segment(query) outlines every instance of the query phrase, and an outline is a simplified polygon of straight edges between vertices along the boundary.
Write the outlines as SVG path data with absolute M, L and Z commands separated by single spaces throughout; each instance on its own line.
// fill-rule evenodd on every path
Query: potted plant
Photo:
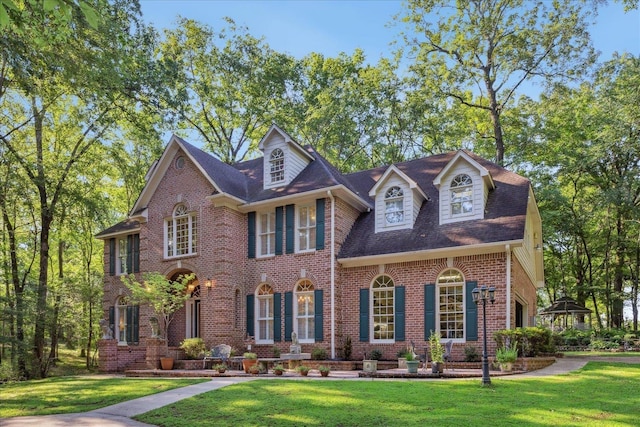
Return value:
M 518 353 L 517 347 L 515 345 L 508 347 L 501 347 L 496 350 L 496 360 L 499 364 L 501 370 L 507 372 L 512 370 L 513 364 L 517 359 Z
M 398 367 L 399 369 L 403 369 L 407 368 L 406 361 L 406 354 L 409 350 L 407 348 L 403 348 L 405 349 L 402 349 L 397 352 L 398 362 Z
M 213 369 L 217 371 L 218 373 L 222 373 L 221 374 L 226 372 L 227 366 L 224 364 L 217 364 L 213 366 Z
M 201 338 L 186 338 L 181 342 L 180 348 L 184 351 L 187 358 L 191 360 L 202 359 L 203 355 L 207 350 L 204 340 Z
M 327 377 L 329 374 L 331 370 L 330 366 L 320 365 L 318 368 L 319 371 L 322 377 Z
M 283 366 L 284 365 L 278 364 L 274 366 L 273 369 L 274 374 L 280 376 L 284 373 L 285 370 Z
M 257 354 L 252 352 L 245 352 L 243 355 L 243 360 L 242 362 L 245 373 L 250 373 L 250 368 L 254 366 L 258 367 L 257 366 Z
M 441 343 L 439 334 L 435 333 L 432 330 L 429 339 L 429 343 L 432 365 L 432 373 L 440 373 L 443 371 L 444 357 L 444 347 Z
M 382 358 L 382 351 L 378 349 L 372 349 L 367 360 L 365 352 L 365 358 L 363 361 L 363 372 L 368 373 L 377 373 L 377 361 Z
M 256 364 L 249 366 L 249 373 L 253 375 L 258 375 L 260 372 L 259 366 Z
M 418 370 L 419 360 L 416 360 L 414 355 L 413 352 L 409 351 L 405 353 L 406 365 L 408 374 L 409 373 L 417 373 Z
M 296 368 L 296 370 L 303 376 L 307 376 L 310 369 L 309 367 L 304 365 L 301 365 Z
M 188 285 L 194 278 L 195 274 L 184 275 L 180 275 L 177 280 L 171 280 L 167 278 L 159 272 L 150 272 L 143 274 L 143 282 L 137 282 L 135 275 L 121 276 L 121 280 L 131 293 L 129 301 L 134 304 L 148 304 L 154 311 L 156 315 L 155 320 L 162 320 L 162 335 L 160 336 L 164 341 L 165 348 L 164 357 L 161 357 L 161 362 L 163 369 L 173 369 L 173 358 L 168 357 L 168 329 L 176 311 L 183 307 L 190 296 L 186 291 Z

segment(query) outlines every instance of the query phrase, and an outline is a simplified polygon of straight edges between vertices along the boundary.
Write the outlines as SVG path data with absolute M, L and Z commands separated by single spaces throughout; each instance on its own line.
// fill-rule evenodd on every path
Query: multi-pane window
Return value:
M 393 186 L 385 194 L 385 220 L 387 225 L 396 225 L 404 222 L 404 197 L 403 190 L 397 186 Z
M 166 221 L 166 256 L 170 257 L 193 254 L 197 252 L 197 218 L 195 214 L 189 213 L 185 205 L 179 204 L 174 210 L 172 218 Z
M 269 159 L 270 165 L 270 173 L 271 183 L 274 183 L 284 181 L 284 154 L 282 150 L 278 148 L 272 151 Z
M 437 311 L 437 320 L 438 328 L 441 338 L 450 339 L 464 339 L 464 279 L 460 271 L 453 269 L 445 270 L 438 278 L 437 283 L 438 304 Z
M 299 340 L 304 341 L 313 342 L 314 338 L 315 325 L 314 320 L 314 287 L 310 280 L 302 280 L 297 285 L 295 290 L 296 308 L 296 315 L 295 313 L 297 335 Z
M 257 332 L 256 341 L 264 343 L 273 341 L 274 325 L 274 293 L 272 287 L 266 284 L 262 284 L 257 291 L 256 317 L 257 327 Z
M 394 291 L 394 282 L 389 276 L 383 275 L 376 278 L 372 285 L 372 306 L 373 340 L 394 340 L 395 336 Z
M 127 238 L 118 238 L 118 246 L 117 269 L 117 274 L 128 274 L 127 267 Z
M 274 255 L 275 251 L 275 212 L 269 212 L 267 213 L 263 213 L 259 215 L 258 230 L 258 237 L 259 241 L 258 245 L 259 249 L 259 255 L 262 256 Z
M 315 205 L 310 205 L 306 206 L 298 206 L 297 231 L 297 251 L 307 251 L 315 249 L 316 239 L 316 209 Z
M 117 302 L 115 309 L 115 319 L 116 323 L 115 327 L 116 331 L 116 337 L 119 343 L 123 344 L 127 343 L 127 338 L 126 334 L 127 328 L 127 306 L 125 300 L 121 297 Z
M 455 176 L 451 183 L 451 211 L 452 215 L 458 215 L 471 214 L 473 211 L 473 187 L 471 178 L 465 174 Z

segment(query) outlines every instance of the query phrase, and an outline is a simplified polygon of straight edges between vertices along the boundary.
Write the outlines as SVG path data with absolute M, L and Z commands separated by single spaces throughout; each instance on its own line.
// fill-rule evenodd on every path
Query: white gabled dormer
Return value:
M 391 165 L 385 172 L 371 189 L 368 196 L 375 198 L 375 233 L 379 232 L 413 228 L 416 219 L 422 204 L 428 198 L 415 182 L 395 166 Z
M 443 224 L 484 218 L 485 208 L 489 192 L 496 187 L 488 170 L 463 151 L 458 151 L 452 159 L 435 178 L 433 183 L 439 191 L 439 223 Z
M 264 160 L 263 180 L 265 189 L 286 186 L 313 160 L 312 156 L 290 136 L 274 123 L 259 143 L 259 149 L 263 152 Z

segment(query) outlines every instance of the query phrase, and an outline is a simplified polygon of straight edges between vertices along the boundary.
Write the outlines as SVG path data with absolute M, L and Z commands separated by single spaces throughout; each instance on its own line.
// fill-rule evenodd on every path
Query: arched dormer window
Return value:
M 187 207 L 183 204 L 178 204 L 174 209 L 173 216 L 165 221 L 165 233 L 166 247 L 165 257 L 172 257 L 195 254 L 197 251 L 197 216 L 193 213 L 188 212 Z
M 284 152 L 278 148 L 272 151 L 269 159 L 270 165 L 270 171 L 271 183 L 275 183 L 284 181 Z
M 451 188 L 451 212 L 452 216 L 465 215 L 473 213 L 473 185 L 472 180 L 467 174 L 461 174 L 454 177 L 451 183 L 450 190 Z
M 371 286 L 372 297 L 371 302 L 373 334 L 373 341 L 385 341 L 389 342 L 395 340 L 395 322 L 394 283 L 390 276 L 382 275 L 376 278 Z
M 256 343 L 272 343 L 274 338 L 274 292 L 272 287 L 267 284 L 263 284 L 256 290 L 256 297 L 257 303 L 255 308 L 256 328 Z
M 314 319 L 315 321 L 314 302 L 314 286 L 310 280 L 305 279 L 297 283 L 295 290 L 295 299 L 296 303 L 295 308 L 295 319 L 296 323 L 295 328 L 297 332 L 298 338 L 301 342 L 314 342 L 315 336 L 314 337 L 315 328 Z
M 402 189 L 397 186 L 393 186 L 386 191 L 384 200 L 385 202 L 385 225 L 396 225 L 404 223 L 404 194 Z

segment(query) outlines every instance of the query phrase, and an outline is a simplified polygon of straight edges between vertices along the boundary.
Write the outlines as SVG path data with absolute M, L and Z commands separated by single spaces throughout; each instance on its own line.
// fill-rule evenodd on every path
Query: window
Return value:
M 190 338 L 201 337 L 201 288 L 198 284 L 190 294 L 190 298 L 186 302 L 186 338 Z
M 455 176 L 451 183 L 451 215 L 464 215 L 473 213 L 473 187 L 471 178 L 465 174 Z
M 389 189 L 385 194 L 385 217 L 386 225 L 396 225 L 404 222 L 404 198 L 403 191 L 400 187 L 394 186 Z
M 117 340 L 119 345 L 125 345 L 138 342 L 139 307 L 137 306 L 128 305 L 124 297 L 120 297 L 116 302 L 115 306 L 110 308 L 110 325 L 114 332 L 114 336 Z
M 127 241 L 126 237 L 124 238 L 118 238 L 118 244 L 117 251 L 118 249 L 117 260 L 117 269 L 116 274 L 128 274 L 127 267 Z
M 274 293 L 272 287 L 266 284 L 263 284 L 258 288 L 257 293 L 256 316 L 257 326 L 256 343 L 273 343 L 274 311 Z
M 439 277 L 437 283 L 437 325 L 441 338 L 448 339 L 464 339 L 464 306 L 464 279 L 461 272 L 452 268 L 443 272 Z
M 258 230 L 258 240 L 259 256 L 263 256 L 274 255 L 275 251 L 275 212 L 269 212 L 267 213 L 263 213 L 259 215 Z
M 395 337 L 394 317 L 394 285 L 393 280 L 388 276 L 384 275 L 376 278 L 372 285 L 372 307 L 373 341 L 393 341 Z
M 175 163 L 175 168 L 179 170 L 184 168 L 185 164 L 185 158 L 182 156 L 180 156 L 176 158 Z
M 315 336 L 314 337 L 315 325 L 314 320 L 315 316 L 314 307 L 314 287 L 310 280 L 302 280 L 297 285 L 295 291 L 296 308 L 295 319 L 296 323 L 295 330 L 297 331 L 298 339 L 302 342 L 314 342 Z
M 297 232 L 298 237 L 297 242 L 297 251 L 301 252 L 306 251 L 314 250 L 316 242 L 316 210 L 315 205 L 311 205 L 307 206 L 302 206 L 298 207 L 298 212 L 297 221 L 298 225 Z
M 171 257 L 195 254 L 197 251 L 197 218 L 194 213 L 189 213 L 185 205 L 179 203 L 174 210 L 173 217 L 166 221 L 166 256 Z
M 270 171 L 271 183 L 275 183 L 279 182 L 284 181 L 284 154 L 282 150 L 278 148 L 272 151 L 270 157 L 269 164 L 270 162 Z

